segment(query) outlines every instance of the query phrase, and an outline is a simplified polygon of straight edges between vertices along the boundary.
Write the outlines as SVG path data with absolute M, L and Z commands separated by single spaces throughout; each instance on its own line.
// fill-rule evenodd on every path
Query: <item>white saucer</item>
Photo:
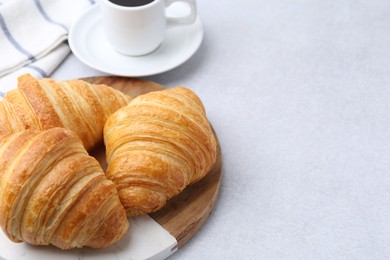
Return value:
M 126 56 L 113 49 L 106 39 L 103 31 L 99 5 L 95 5 L 85 12 L 74 24 L 70 30 L 69 35 L 69 45 L 74 55 L 82 62 L 91 67 L 100 71 L 115 75 L 136 77 L 153 75 L 168 71 L 182 64 L 190 58 L 198 50 L 203 38 L 203 26 L 198 16 L 194 24 L 179 26 L 167 30 L 166 37 L 164 41 L 157 50 L 150 54 L 137 57 Z M 176 15 L 185 14 L 186 9 L 179 5 L 172 11 Z

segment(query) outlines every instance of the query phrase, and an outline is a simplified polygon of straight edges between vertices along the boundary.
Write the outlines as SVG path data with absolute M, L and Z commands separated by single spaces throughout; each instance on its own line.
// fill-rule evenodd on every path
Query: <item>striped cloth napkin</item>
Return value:
M 0 0 L 0 99 L 7 92 L 16 87 L 17 77 L 25 73 L 29 73 L 37 78 L 48 77 L 66 57 L 70 51 L 67 41 L 69 28 L 72 24 L 85 10 L 96 2 L 95 0 Z

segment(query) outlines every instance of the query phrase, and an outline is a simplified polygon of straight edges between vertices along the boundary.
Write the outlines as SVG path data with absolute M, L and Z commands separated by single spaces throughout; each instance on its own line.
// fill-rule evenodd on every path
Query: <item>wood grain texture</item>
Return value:
M 182 193 L 168 201 L 165 207 L 155 213 L 149 214 L 152 218 L 168 231 L 177 239 L 179 248 L 183 246 L 189 239 L 191 239 L 208 218 L 217 200 L 222 176 L 222 163 L 221 148 L 216 134 L 214 131 L 217 141 L 217 161 L 207 175 L 199 181 L 187 187 Z M 82 79 L 95 84 L 105 84 L 117 89 L 134 97 L 138 95 L 153 91 L 164 89 L 163 85 L 142 79 L 108 76 L 110 77 L 98 77 L 84 78 Z M 105 159 L 105 147 L 101 145 L 91 152 L 91 155 L 98 159 L 105 171 L 107 167 Z

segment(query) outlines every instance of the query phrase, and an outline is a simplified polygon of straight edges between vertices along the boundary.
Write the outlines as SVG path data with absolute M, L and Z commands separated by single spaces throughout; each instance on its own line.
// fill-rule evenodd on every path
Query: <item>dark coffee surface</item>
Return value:
M 111 2 L 117 5 L 129 7 L 135 7 L 145 5 L 150 3 L 154 1 L 155 0 L 108 0 Z

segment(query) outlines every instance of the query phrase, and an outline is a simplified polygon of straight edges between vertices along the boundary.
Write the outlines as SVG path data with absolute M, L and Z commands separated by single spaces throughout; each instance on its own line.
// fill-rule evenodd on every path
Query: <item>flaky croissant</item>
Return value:
M 81 80 L 76 80 L 58 81 L 47 78 L 40 80 L 35 79 L 30 74 L 25 74 L 18 78 L 18 88 L 7 93 L 3 100 L 0 103 L 0 135 L 30 129 L 46 130 L 55 127 L 63 127 L 71 130 L 77 133 L 83 142 L 86 149 L 89 150 L 103 139 L 103 127 L 106 120 L 112 113 L 129 102 L 131 97 L 105 85 L 94 85 Z
M 108 165 L 106 176 L 116 184 L 121 201 L 125 208 L 128 216 L 140 215 L 155 211 L 163 207 L 167 200 L 178 194 L 188 185 L 204 177 L 216 160 L 216 140 L 206 116 L 204 107 L 198 96 L 189 89 L 181 87 L 153 92 L 136 97 L 126 106 L 120 109 L 109 117 L 104 128 L 104 140 L 106 147 L 106 157 Z
M 24 241 L 36 245 L 46 245 L 51 244 L 62 249 L 78 248 L 83 247 L 102 248 L 110 246 L 121 238 L 127 230 L 129 225 L 125 211 L 120 201 L 114 184 L 106 178 L 98 162 L 88 155 L 79 138 L 71 131 L 61 128 L 53 128 L 45 131 L 29 130 L 2 136 L 0 142 L 0 225 L 6 235 L 14 242 L 20 242 Z

